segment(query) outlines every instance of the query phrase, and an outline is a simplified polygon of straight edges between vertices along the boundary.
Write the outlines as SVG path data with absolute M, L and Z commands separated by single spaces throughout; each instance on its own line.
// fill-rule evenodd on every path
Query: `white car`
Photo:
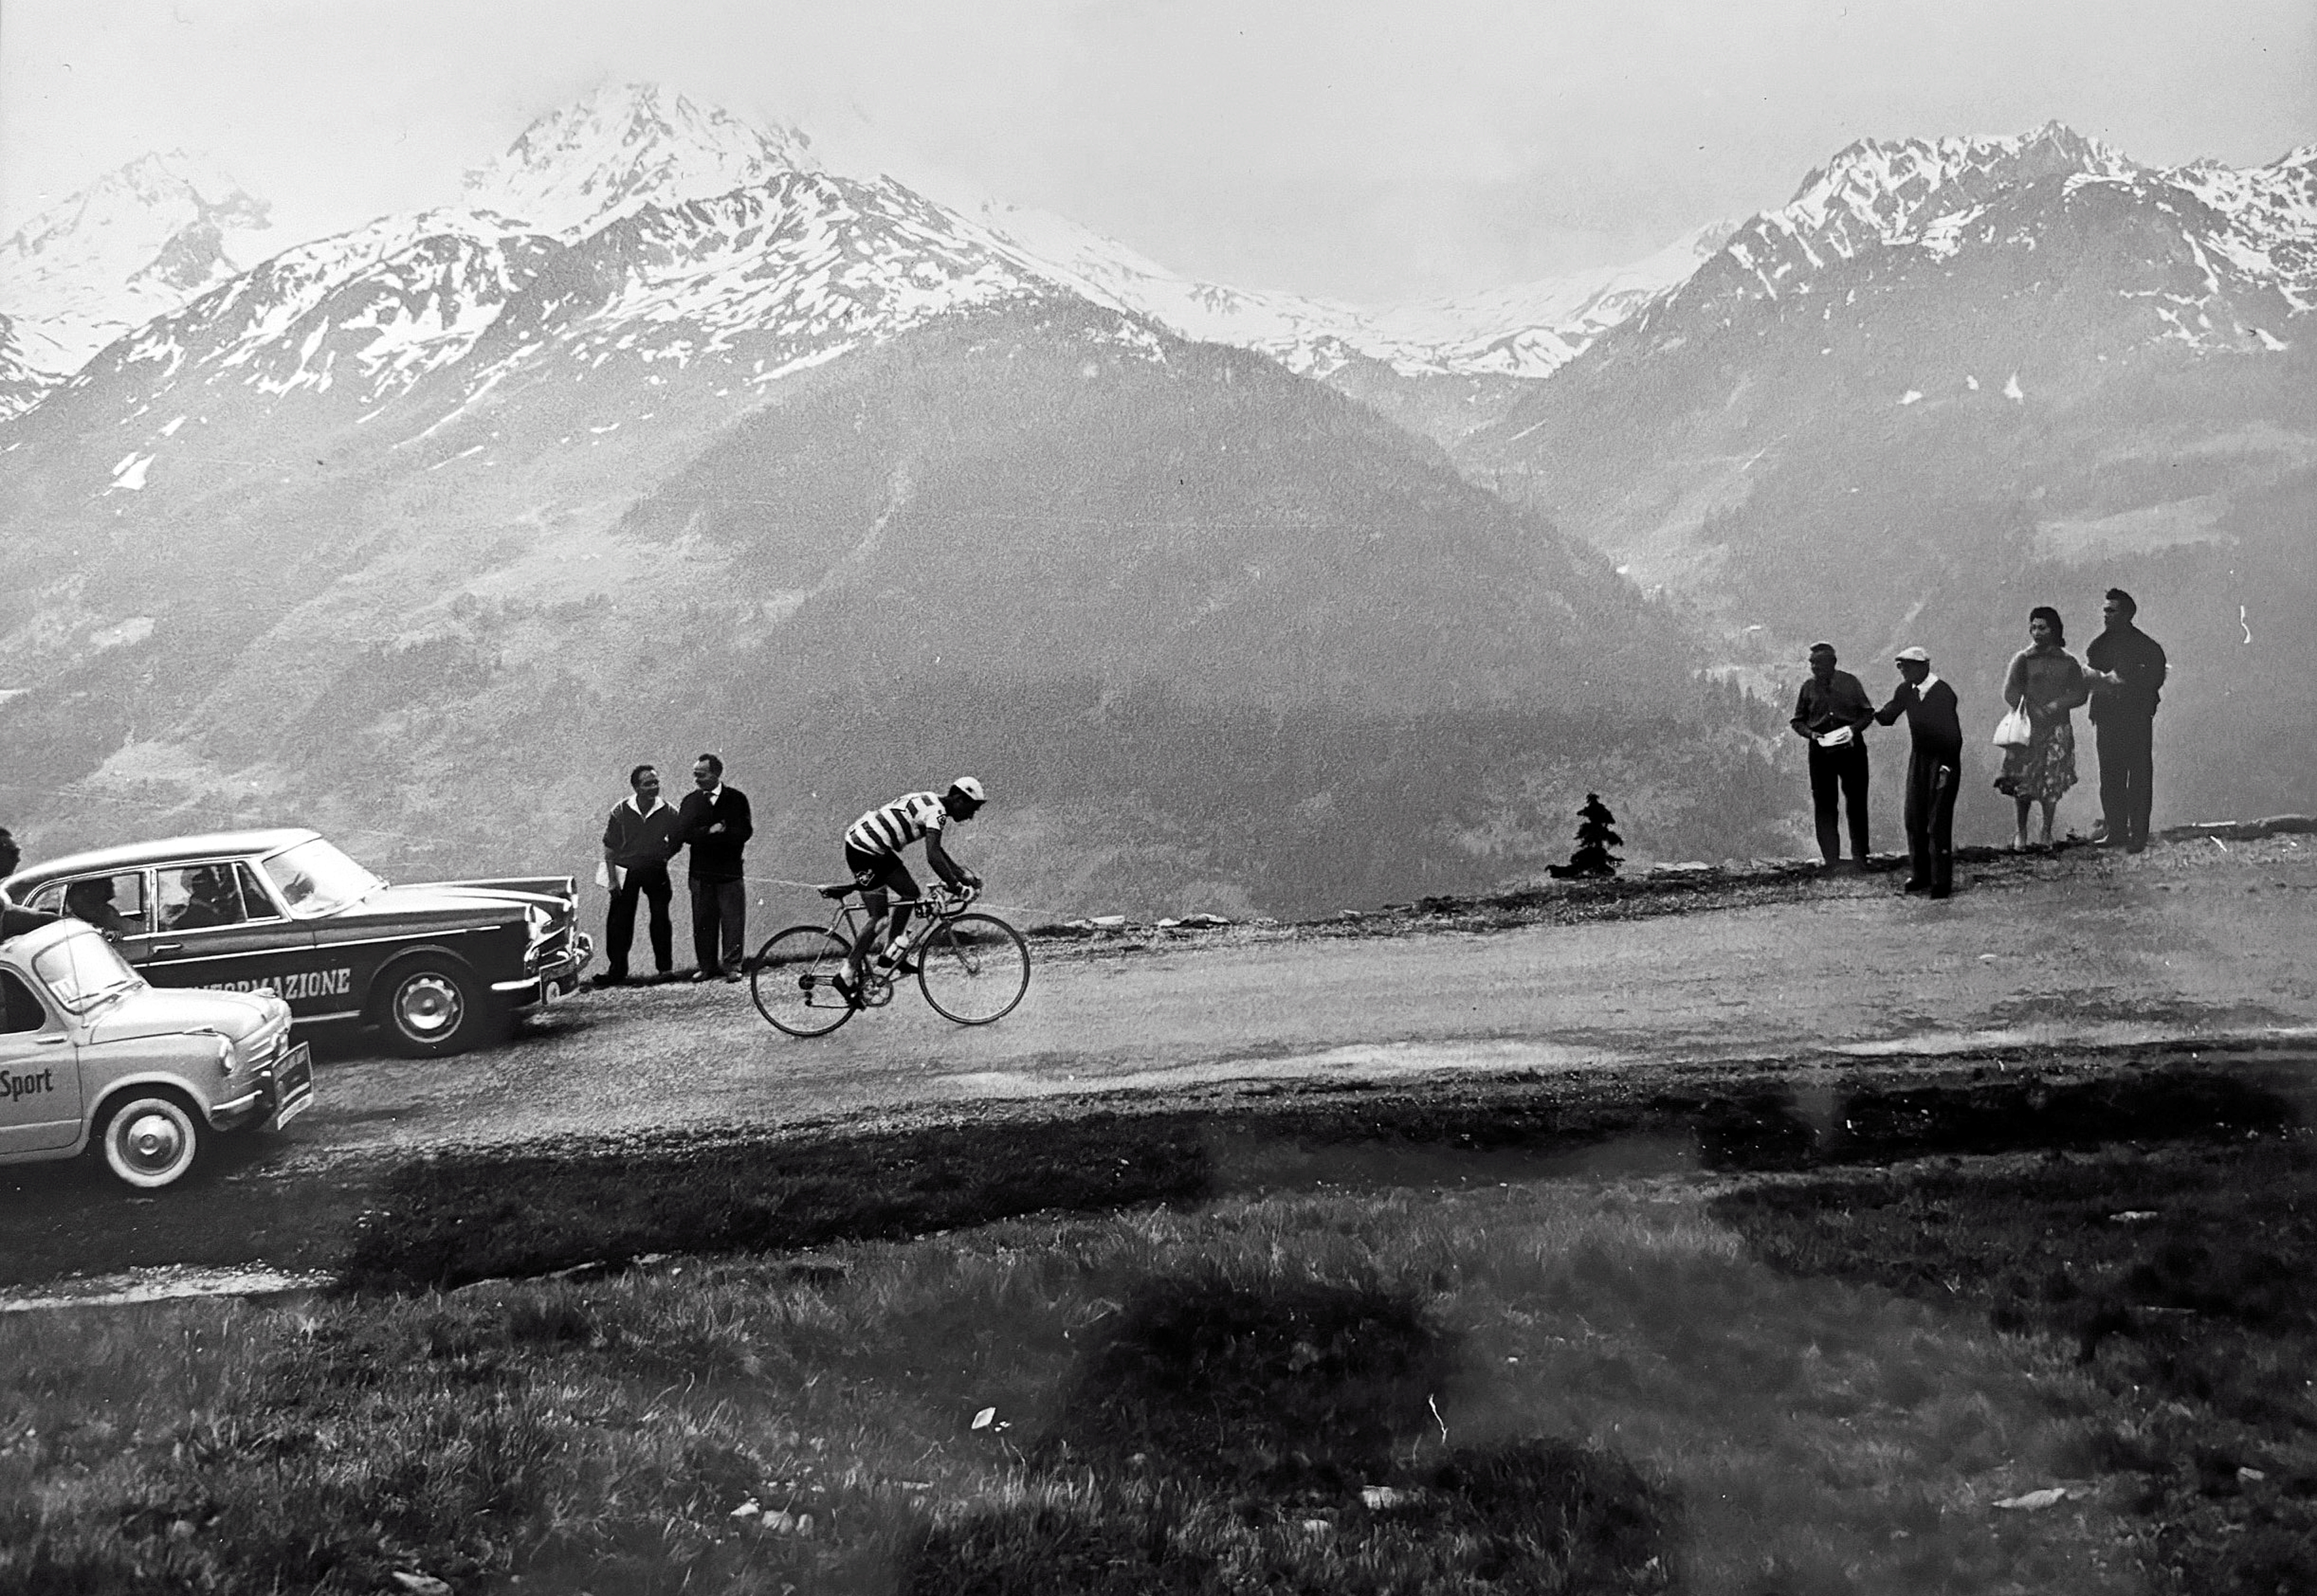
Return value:
M 135 1188 L 152 1190 L 172 1186 L 196 1166 L 210 1138 L 217 1134 L 284 1126 L 313 1101 L 312 1071 L 308 1047 L 290 1042 L 291 1008 L 274 994 L 155 988 L 135 971 L 102 934 L 76 919 L 40 923 L 0 941 L 0 1164 L 67 1159 L 94 1148 L 115 1177 Z

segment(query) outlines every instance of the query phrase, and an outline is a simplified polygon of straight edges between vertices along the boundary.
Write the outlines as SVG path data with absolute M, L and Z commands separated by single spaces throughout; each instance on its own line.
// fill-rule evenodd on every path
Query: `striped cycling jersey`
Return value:
M 912 792 L 863 815 L 846 830 L 844 836 L 845 844 L 872 854 L 896 853 L 913 842 L 944 829 L 950 818 L 937 794 L 930 791 Z

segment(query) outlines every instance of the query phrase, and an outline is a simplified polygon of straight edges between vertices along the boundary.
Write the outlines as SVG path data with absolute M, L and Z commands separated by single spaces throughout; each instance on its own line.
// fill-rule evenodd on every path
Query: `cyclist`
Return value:
M 949 887 L 981 887 L 981 878 L 953 861 L 943 843 L 948 824 L 971 819 L 987 800 L 983 787 L 974 777 L 958 777 L 944 792 L 913 791 L 862 816 L 844 834 L 844 854 L 867 913 L 867 923 L 851 951 L 847 971 L 856 990 L 871 950 L 883 931 L 884 942 L 875 959 L 878 976 L 914 973 L 900 950 L 904 932 L 920 894 L 901 857 L 901 851 L 922 837 L 927 862 Z M 888 898 L 897 899 L 887 927 Z

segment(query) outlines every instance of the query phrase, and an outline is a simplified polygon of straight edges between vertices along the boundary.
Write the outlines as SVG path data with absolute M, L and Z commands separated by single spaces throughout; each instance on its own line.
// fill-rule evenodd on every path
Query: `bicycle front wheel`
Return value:
M 918 953 L 920 986 L 926 1002 L 941 1015 L 963 1025 L 989 1024 L 1009 1012 L 1027 992 L 1031 960 L 1024 939 L 1011 926 L 991 915 L 966 913 L 935 925 Z
M 844 1024 L 854 1012 L 854 1005 L 837 986 L 836 978 L 846 972 L 849 951 L 846 942 L 823 926 L 798 924 L 777 932 L 764 943 L 750 964 L 751 995 L 761 1014 L 774 1027 L 792 1036 L 808 1039 L 828 1034 Z

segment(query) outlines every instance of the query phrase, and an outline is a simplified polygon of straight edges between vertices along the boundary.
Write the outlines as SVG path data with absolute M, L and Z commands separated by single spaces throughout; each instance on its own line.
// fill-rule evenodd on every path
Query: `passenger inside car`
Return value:
M 181 874 L 186 900 L 164 914 L 165 923 L 171 930 L 188 930 L 242 923 L 247 917 L 231 866 L 202 865 L 186 868 Z
M 116 941 L 125 936 L 142 934 L 143 926 L 128 919 L 115 904 L 113 878 L 97 877 L 73 882 L 65 890 L 62 912 L 94 927 L 108 938 Z

